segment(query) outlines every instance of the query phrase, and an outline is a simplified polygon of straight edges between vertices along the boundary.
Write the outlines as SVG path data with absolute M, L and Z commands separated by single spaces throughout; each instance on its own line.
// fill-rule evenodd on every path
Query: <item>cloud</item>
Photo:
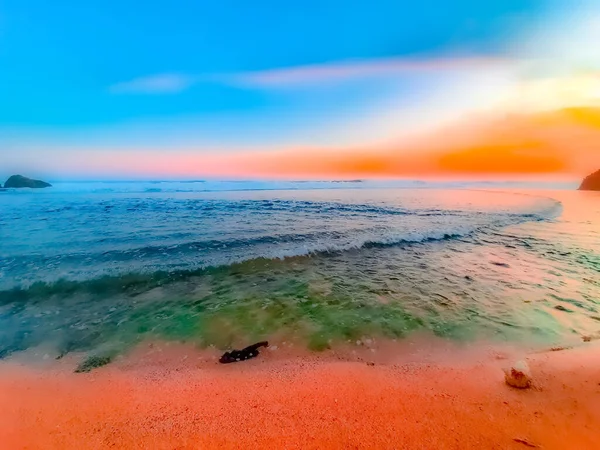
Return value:
M 397 58 L 345 61 L 314 65 L 308 65 L 273 69 L 262 71 L 241 73 L 230 77 L 231 81 L 253 87 L 277 87 L 294 86 L 317 83 L 332 82 L 341 80 L 367 78 L 415 72 L 429 72 L 463 70 L 492 67 L 506 64 L 507 60 L 498 58 L 482 57 L 472 57 L 470 58 Z
M 151 76 L 138 78 L 129 81 L 118 83 L 110 87 L 109 91 L 116 94 L 169 94 L 181 92 L 192 86 L 197 81 L 191 76 L 180 74 L 159 74 Z
M 470 70 L 480 68 L 490 68 L 507 65 L 508 61 L 504 59 L 485 57 L 473 57 L 469 58 L 393 58 L 347 61 L 342 61 L 320 64 L 296 66 L 255 71 L 224 74 L 159 74 L 119 83 L 110 87 L 110 92 L 122 94 L 167 94 L 181 92 L 200 82 L 213 82 L 247 88 L 264 89 L 290 87 L 376 77 L 382 77 L 405 73 L 410 73 L 461 70 Z

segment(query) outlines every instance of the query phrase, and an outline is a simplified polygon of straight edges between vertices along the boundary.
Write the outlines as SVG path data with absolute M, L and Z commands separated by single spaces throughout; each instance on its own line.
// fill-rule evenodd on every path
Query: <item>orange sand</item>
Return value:
M 119 362 L 87 374 L 74 374 L 62 366 L 42 369 L 11 362 L 0 363 L 0 446 L 3 450 L 32 449 L 144 448 L 149 449 L 260 448 L 293 448 L 528 449 L 530 445 L 546 449 L 600 449 L 600 347 L 586 344 L 583 348 L 530 355 L 527 360 L 533 372 L 535 388 L 522 391 L 505 386 L 501 368 L 508 360 L 493 358 L 457 362 L 381 364 L 342 361 L 327 357 L 294 356 L 276 357 L 270 351 L 251 361 L 223 366 L 211 361 L 199 365 L 187 358 L 179 365 L 168 362 L 139 365 Z

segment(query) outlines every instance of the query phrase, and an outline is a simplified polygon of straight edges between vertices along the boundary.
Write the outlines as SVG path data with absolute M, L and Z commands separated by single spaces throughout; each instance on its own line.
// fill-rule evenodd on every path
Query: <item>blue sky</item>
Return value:
M 107 89 L 112 85 L 140 77 L 164 73 L 199 74 L 235 73 L 356 59 L 388 58 L 403 55 L 437 54 L 457 50 L 467 52 L 500 52 L 498 39 L 507 16 L 533 12 L 540 2 L 525 0 L 483 2 L 475 1 L 340 1 L 266 2 L 150 1 L 88 1 L 4 0 L 0 5 L 0 56 L 3 68 L 0 72 L 0 123 L 13 125 L 72 127 L 116 122 L 146 116 L 161 116 L 256 111 L 277 105 L 277 99 L 260 92 L 208 82 L 197 84 L 184 95 L 156 96 L 112 96 Z M 338 102 L 334 94 L 329 102 Z
M 328 145 L 360 139 L 359 133 L 352 133 L 353 125 L 366 116 L 376 121 L 382 107 L 419 104 L 429 93 L 463 76 L 459 70 L 427 66 L 427 61 L 448 58 L 455 60 L 483 59 L 482 67 L 515 51 L 508 35 L 559 7 L 560 3 L 537 0 L 467 1 L 392 1 L 312 0 L 299 2 L 263 1 L 145 1 L 115 0 L 91 1 L 3 0 L 0 4 L 0 145 L 12 152 L 23 149 L 29 157 L 50 155 L 57 146 L 82 153 L 90 149 L 158 146 L 167 150 L 180 146 L 194 146 L 198 152 L 301 144 Z M 12 158 L 4 161 L 0 161 L 16 169 L 24 164 Z

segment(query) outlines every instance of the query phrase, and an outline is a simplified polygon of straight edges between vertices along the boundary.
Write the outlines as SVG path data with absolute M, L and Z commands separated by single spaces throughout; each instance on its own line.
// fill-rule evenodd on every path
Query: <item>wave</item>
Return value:
M 433 230 L 425 232 L 396 233 L 388 229 L 352 230 L 348 232 L 316 232 L 304 234 L 290 234 L 241 239 L 196 241 L 169 246 L 147 246 L 124 251 L 108 251 L 91 258 L 89 254 L 62 256 L 63 262 L 82 267 L 84 261 L 93 260 L 96 268 L 90 271 L 73 271 L 61 279 L 33 280 L 22 280 L 21 284 L 0 293 L 14 299 L 23 296 L 27 298 L 74 291 L 99 292 L 116 289 L 120 286 L 126 289 L 143 287 L 147 288 L 167 282 L 184 279 L 206 271 L 225 270 L 236 265 L 251 265 L 258 261 L 274 261 L 297 257 L 325 257 L 347 251 L 405 245 L 409 246 L 460 239 L 483 231 L 498 230 L 508 225 L 531 221 L 546 220 L 554 215 L 561 206 L 556 204 L 541 213 L 510 214 L 499 218 L 486 225 L 478 226 L 465 225 L 449 230 Z M 116 261 L 129 263 L 125 267 L 135 267 L 134 261 L 149 261 L 149 265 L 137 267 L 134 271 L 110 270 Z M 165 264 L 169 259 L 175 262 Z M 246 249 L 237 253 L 236 249 Z M 208 250 L 216 250 L 213 255 Z M 206 255 L 203 259 L 197 255 Z
M 156 272 L 194 271 L 240 263 L 264 258 L 273 260 L 299 256 L 316 256 L 366 248 L 435 242 L 466 237 L 481 230 L 499 228 L 527 221 L 548 220 L 560 214 L 561 204 L 551 199 L 536 198 L 533 204 L 521 205 L 515 210 L 513 203 L 489 211 L 468 207 L 461 209 L 460 202 L 454 201 L 454 208 L 441 207 L 436 200 L 429 205 L 420 194 L 399 202 L 384 204 L 380 201 L 370 203 L 295 199 L 221 199 L 177 198 L 157 199 L 138 197 L 100 198 L 96 201 L 60 201 L 53 205 L 41 203 L 38 211 L 27 211 L 27 223 L 19 222 L 18 213 L 9 211 L 4 219 L 24 225 L 19 228 L 23 238 L 7 241 L 0 257 L 0 289 L 26 288 L 37 282 L 51 283 L 59 279 L 84 281 L 105 276 L 120 276 L 128 273 L 149 274 Z M 22 244 L 31 236 L 42 238 L 29 245 Z M 40 221 L 48 222 L 43 227 L 39 226 Z
M 288 251 L 280 250 L 269 256 L 244 257 L 234 258 L 223 264 L 207 264 L 193 268 L 169 270 L 170 269 L 148 268 L 133 272 L 116 274 L 95 272 L 92 277 L 74 278 L 63 278 L 51 281 L 37 281 L 2 291 L 0 289 L 0 305 L 37 299 L 42 300 L 58 295 L 89 294 L 95 296 L 109 295 L 126 292 L 130 293 L 143 292 L 153 288 L 203 275 L 227 271 L 244 271 L 244 267 L 252 267 L 258 264 L 273 264 L 290 258 L 305 257 L 326 257 L 347 251 L 374 248 L 382 248 L 403 245 L 414 245 L 462 238 L 471 233 L 440 233 L 426 235 L 400 236 L 386 236 L 379 239 L 364 238 L 345 245 L 326 244 L 308 249 L 296 248 Z M 154 247 L 151 251 L 161 252 Z M 279 242 L 274 239 L 270 242 Z

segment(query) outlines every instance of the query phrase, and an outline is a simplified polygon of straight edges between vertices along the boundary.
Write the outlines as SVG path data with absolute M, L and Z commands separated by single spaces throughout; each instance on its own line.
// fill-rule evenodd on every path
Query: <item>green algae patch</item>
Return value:
M 89 356 L 82 361 L 74 371 L 76 373 L 86 373 L 96 368 L 104 366 L 110 363 L 112 359 L 110 356 Z

